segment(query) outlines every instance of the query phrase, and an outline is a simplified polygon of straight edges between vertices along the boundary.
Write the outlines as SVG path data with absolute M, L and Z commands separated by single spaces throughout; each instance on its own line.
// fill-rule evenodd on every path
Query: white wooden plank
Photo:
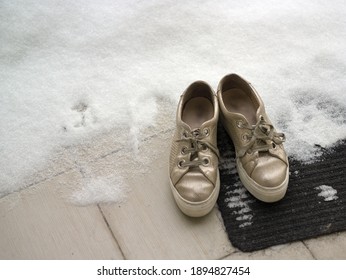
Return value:
M 14 193 L 5 197 L 0 200 L 0 259 L 122 259 L 122 254 L 104 220 L 102 214 L 97 206 L 80 207 L 67 203 L 59 197 L 58 191 L 60 184 L 77 184 L 80 179 L 79 173 L 75 172 L 69 172 L 61 175 L 41 183 L 34 187 L 24 190 L 19 193 Z

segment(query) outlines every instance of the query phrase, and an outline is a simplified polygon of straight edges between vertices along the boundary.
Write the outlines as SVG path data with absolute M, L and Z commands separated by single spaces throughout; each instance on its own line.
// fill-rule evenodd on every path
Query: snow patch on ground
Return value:
M 272 0 L 254 1 L 219 1 L 187 2 L 182 5 L 177 1 L 139 1 L 135 0 L 123 1 L 99 0 L 54 1 L 32 0 L 1 1 L 0 8 L 0 136 L 0 197 L 33 184 L 40 180 L 73 167 L 67 164 L 70 159 L 86 165 L 93 160 L 84 156 L 67 155 L 74 147 L 113 131 L 119 135 L 119 142 L 112 152 L 121 149 L 136 158 L 133 162 L 146 160 L 146 154 L 140 152 L 141 143 L 151 135 L 174 127 L 174 113 L 179 96 L 190 83 L 198 79 L 205 80 L 215 88 L 224 75 L 234 71 L 253 83 L 264 101 L 267 111 L 278 131 L 285 132 L 287 139 L 285 146 L 289 154 L 299 160 L 312 161 L 320 152 L 315 143 L 327 149 L 338 140 L 346 137 L 346 82 L 344 75 L 346 68 L 346 42 L 345 1 L 303 1 L 277 2 Z M 163 108 L 171 113 L 164 119 L 160 113 Z M 66 157 L 66 168 L 59 169 Z M 35 178 L 43 169 L 45 176 Z M 133 169 L 132 176 L 138 171 Z
M 321 192 L 317 195 L 324 198 L 324 201 L 329 201 L 336 200 L 338 199 L 337 192 L 333 187 L 325 185 L 320 185 L 322 186 L 315 187 L 315 189 L 320 191 Z
M 126 186 L 123 181 L 116 177 L 112 176 L 105 177 L 83 178 L 81 188 L 75 191 L 71 194 L 70 201 L 78 205 L 87 205 L 97 203 L 120 203 L 125 201 L 128 190 Z

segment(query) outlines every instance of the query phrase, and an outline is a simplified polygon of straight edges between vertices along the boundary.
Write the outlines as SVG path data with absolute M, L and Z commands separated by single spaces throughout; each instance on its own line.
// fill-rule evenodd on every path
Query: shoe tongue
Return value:
M 184 130 L 188 131 L 192 131 L 191 127 L 186 123 L 185 122 L 181 120 L 181 123 L 180 123 Z
M 199 167 L 195 166 L 194 167 L 190 167 L 189 171 L 190 173 L 190 171 L 196 173 L 197 174 L 198 173 L 202 173 Z
M 265 157 L 270 155 L 269 151 L 259 151 L 258 153 L 258 157 Z
M 269 150 L 265 151 L 258 151 L 258 156 L 261 157 L 270 155 L 270 154 Z M 260 146 L 263 145 L 267 145 L 267 142 L 263 140 L 258 139 L 256 143 L 256 145 Z
M 194 153 L 192 153 L 190 160 L 191 161 L 198 160 L 198 156 L 196 152 Z
M 194 171 L 196 173 L 201 173 L 201 171 L 199 167 L 200 166 L 193 166 L 189 167 L 189 172 L 192 171 Z M 190 159 L 191 162 L 197 161 L 199 159 L 197 153 L 192 153 Z

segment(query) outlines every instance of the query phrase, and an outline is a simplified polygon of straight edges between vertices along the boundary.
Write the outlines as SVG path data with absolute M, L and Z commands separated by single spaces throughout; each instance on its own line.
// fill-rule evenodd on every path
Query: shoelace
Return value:
M 198 152 L 203 151 L 209 149 L 215 153 L 219 158 L 219 153 L 217 148 L 210 143 L 203 139 L 208 136 L 208 130 L 195 129 L 190 132 L 184 132 L 183 138 L 176 142 L 188 142 L 189 146 L 185 146 L 181 152 L 185 154 L 191 153 L 190 161 L 183 160 L 178 164 L 182 167 L 196 167 L 200 165 L 209 165 L 209 158 L 204 158 L 200 159 L 198 153 Z
M 244 134 L 248 142 L 246 146 L 238 152 L 238 156 L 242 157 L 247 152 L 251 153 L 265 151 L 270 151 L 268 150 L 274 148 L 278 145 L 282 144 L 286 140 L 284 133 L 279 133 L 274 131 L 274 126 L 266 122 L 263 116 L 260 116 L 259 121 L 254 125 L 250 126 L 246 125 L 241 122 L 237 124 L 239 128 L 244 128 L 250 131 L 250 134 Z

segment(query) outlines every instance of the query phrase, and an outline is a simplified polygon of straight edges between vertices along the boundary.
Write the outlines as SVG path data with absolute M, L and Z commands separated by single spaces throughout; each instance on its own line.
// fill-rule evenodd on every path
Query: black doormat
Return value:
M 341 141 L 332 149 L 323 151 L 321 156 L 314 163 L 305 164 L 290 158 L 290 179 L 287 194 L 281 201 L 271 204 L 262 202 L 254 198 L 243 186 L 236 171 L 234 146 L 223 127 L 219 124 L 218 133 L 218 145 L 220 152 L 220 173 L 221 187 L 218 204 L 231 244 L 243 251 L 248 252 L 257 250 L 272 246 L 310 238 L 339 231 L 346 230 L 346 141 Z

